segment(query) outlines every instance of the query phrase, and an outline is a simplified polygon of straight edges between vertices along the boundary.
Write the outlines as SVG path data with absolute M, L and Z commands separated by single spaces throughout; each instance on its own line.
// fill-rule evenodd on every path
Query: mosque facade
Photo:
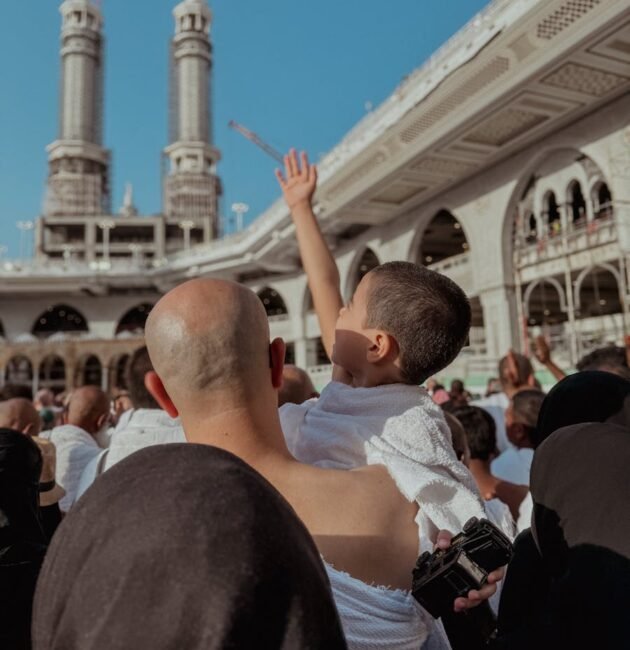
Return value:
M 494 0 L 399 86 L 383 104 L 365 116 L 321 162 L 316 212 L 340 269 L 343 293 L 349 297 L 363 275 L 380 262 L 403 259 L 423 264 L 452 278 L 466 291 L 472 304 L 473 322 L 469 344 L 443 377 L 461 377 L 478 388 L 495 372 L 497 361 L 510 347 L 527 352 L 534 337 L 542 332 L 551 340 L 557 363 L 570 369 L 584 353 L 607 343 L 620 343 L 630 327 L 630 9 L 624 0 Z M 280 198 L 241 232 L 219 238 L 219 153 L 212 144 L 210 70 L 212 65 L 211 14 L 205 0 L 186 0 L 174 7 L 175 33 L 171 47 L 171 125 L 161 215 L 138 215 L 129 189 L 121 210 L 113 215 L 110 199 L 110 155 L 102 141 L 103 20 L 100 11 L 87 0 L 66 0 L 62 5 L 62 94 L 59 138 L 48 147 L 49 173 L 44 209 L 36 224 L 34 259 L 0 264 L 0 380 L 64 390 L 91 382 L 109 389 L 124 386 L 124 361 L 141 344 L 145 316 L 162 294 L 181 282 L 194 277 L 220 277 L 244 283 L 258 293 L 268 313 L 272 334 L 287 340 L 289 360 L 307 369 L 321 385 L 330 375 L 288 211 Z

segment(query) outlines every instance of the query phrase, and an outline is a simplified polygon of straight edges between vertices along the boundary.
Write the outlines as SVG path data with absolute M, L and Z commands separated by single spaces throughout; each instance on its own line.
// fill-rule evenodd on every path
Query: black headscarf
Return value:
M 551 579 L 545 619 L 553 640 L 561 644 L 555 647 L 590 647 L 613 648 L 630 647 L 630 629 L 627 622 L 630 600 L 630 429 L 615 423 L 574 425 L 557 431 L 537 449 L 531 471 L 531 488 L 534 504 L 532 532 L 547 573 Z
M 45 539 L 39 519 L 39 480 L 42 462 L 40 451 L 33 441 L 25 435 L 8 429 L 0 429 L 0 648 L 19 650 L 30 647 L 30 628 L 32 601 L 38 575 L 45 552 Z
M 56 533 L 43 568 L 35 601 L 33 633 L 35 650 L 113 650 L 149 648 L 153 650 L 211 650 L 215 648 L 341 649 L 346 648 L 323 564 L 310 535 L 282 496 L 260 474 L 231 454 L 208 446 L 189 444 L 171 444 L 141 450 L 105 473 L 72 509 Z
M 614 374 L 600 371 L 584 371 L 569 376 L 562 380 L 548 393 L 542 405 L 533 442 L 536 447 L 555 431 L 564 427 L 587 422 L 605 422 L 622 409 L 625 399 L 630 393 L 630 382 Z

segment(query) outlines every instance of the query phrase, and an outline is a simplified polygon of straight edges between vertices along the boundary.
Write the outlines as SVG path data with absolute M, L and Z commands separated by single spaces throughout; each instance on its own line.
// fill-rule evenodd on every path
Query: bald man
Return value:
M 32 436 L 37 436 L 40 432 L 42 424 L 40 416 L 38 412 L 31 401 L 23 398 L 15 398 L 0 403 L 0 428 L 8 428 Z
M 192 280 L 167 293 L 153 309 L 145 327 L 146 342 L 155 371 L 147 377 L 147 385 L 160 405 L 173 417 L 180 417 L 188 442 L 217 446 L 237 455 L 267 478 L 286 498 L 309 529 L 326 563 L 338 605 L 358 583 L 349 582 L 346 573 L 363 583 L 361 597 L 353 598 L 353 611 L 339 609 L 347 633 L 362 635 L 356 626 L 382 624 L 387 634 L 388 617 L 379 618 L 373 611 L 392 606 L 392 592 L 367 585 L 383 585 L 408 590 L 419 547 L 419 531 L 415 522 L 418 505 L 406 501 L 383 466 L 371 466 L 349 471 L 321 469 L 299 463 L 289 454 L 280 425 L 277 406 L 286 346 L 280 338 L 271 342 L 264 306 L 253 292 L 236 284 L 215 280 Z M 399 647 L 394 640 L 398 632 L 409 633 L 419 648 L 429 635 L 438 634 L 430 617 L 421 614 L 408 596 L 394 606 L 400 608 L 392 638 L 380 647 Z M 464 608 L 473 604 L 467 599 L 459 599 L 455 607 Z M 487 597 L 496 588 L 492 585 L 481 595 Z
M 300 404 L 310 399 L 319 397 L 310 377 L 306 371 L 294 365 L 285 365 L 283 372 L 282 383 L 279 393 L 279 407 L 287 403 Z
M 77 491 L 82 474 L 87 465 L 102 451 L 96 439 L 106 431 L 109 423 L 110 401 L 107 395 L 100 389 L 94 386 L 86 386 L 72 391 L 63 418 L 63 424 L 50 432 L 50 439 L 55 445 L 57 452 L 57 481 L 66 492 L 65 496 L 60 502 L 61 511 L 66 512 L 71 508 L 77 497 Z

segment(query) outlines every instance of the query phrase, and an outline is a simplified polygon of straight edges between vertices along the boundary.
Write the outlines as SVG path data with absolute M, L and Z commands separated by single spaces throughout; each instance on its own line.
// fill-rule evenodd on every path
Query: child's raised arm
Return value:
M 276 170 L 276 174 L 292 216 L 303 266 L 306 275 L 321 329 L 323 343 L 328 356 L 332 358 L 336 321 L 343 304 L 340 288 L 340 278 L 337 266 L 323 236 L 312 208 L 312 200 L 317 184 L 317 171 L 315 165 L 310 165 L 306 153 L 302 152 L 299 161 L 296 151 L 292 149 L 284 158 L 285 166 L 285 176 L 280 170 Z

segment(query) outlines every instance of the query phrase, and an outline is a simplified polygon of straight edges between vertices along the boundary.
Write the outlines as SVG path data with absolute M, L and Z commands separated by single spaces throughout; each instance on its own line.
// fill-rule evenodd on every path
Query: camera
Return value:
M 513 548 L 509 539 L 488 520 L 472 518 L 465 524 L 463 532 L 454 537 L 448 549 L 439 549 L 432 553 L 426 552 L 420 556 L 413 572 L 412 592 L 415 599 L 436 619 L 452 611 L 454 600 L 459 597 L 465 597 L 471 589 L 478 590 L 486 584 L 489 573 L 507 564 L 513 555 Z

